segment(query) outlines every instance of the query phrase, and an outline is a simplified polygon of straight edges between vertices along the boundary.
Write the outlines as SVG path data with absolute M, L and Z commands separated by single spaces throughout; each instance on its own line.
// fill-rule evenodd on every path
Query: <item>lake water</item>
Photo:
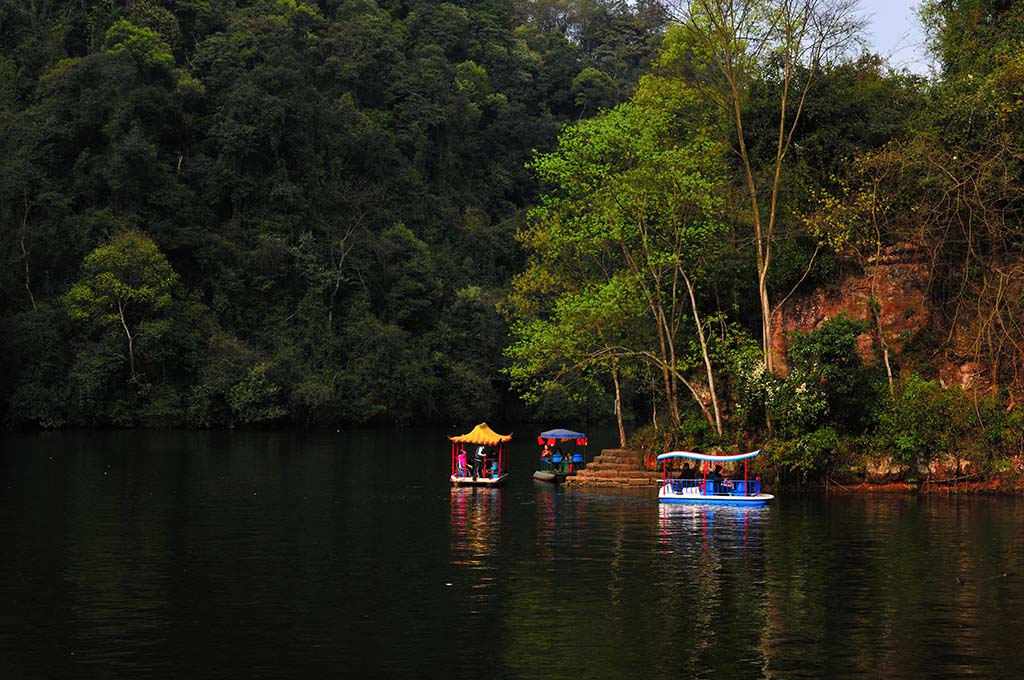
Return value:
M 1013 677 L 1024 635 L 1024 506 L 1014 499 L 843 495 L 778 498 L 765 510 L 662 507 L 650 496 L 555 488 L 531 480 L 535 434 L 528 427 L 513 447 L 512 480 L 503 490 L 450 489 L 445 431 L 281 433 L 56 433 L 3 437 L 0 458 L 0 678 L 609 678 L 910 678 Z M 591 438 L 592 449 L 614 444 L 604 435 Z

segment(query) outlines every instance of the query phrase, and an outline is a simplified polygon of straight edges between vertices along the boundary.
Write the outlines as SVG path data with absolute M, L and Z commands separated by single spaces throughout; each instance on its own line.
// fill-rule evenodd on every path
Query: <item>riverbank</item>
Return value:
M 1024 495 L 1024 480 L 1015 478 L 976 479 L 923 481 L 919 482 L 888 482 L 882 483 L 862 482 L 854 484 L 843 484 L 830 480 L 826 486 L 829 492 L 852 493 L 873 493 L 884 494 L 888 493 L 944 495 L 976 495 L 1009 496 Z
M 910 494 L 1012 496 L 1024 495 L 1024 477 L 1014 473 L 1006 473 L 997 477 L 984 479 L 977 475 L 957 475 L 953 473 L 914 481 L 898 481 L 899 471 L 891 467 L 884 469 L 879 465 L 864 476 L 851 474 L 850 481 L 829 477 L 823 485 L 829 493 L 872 494 Z M 565 481 L 569 486 L 633 489 L 646 489 L 656 487 L 661 483 L 662 471 L 653 466 L 653 457 L 631 449 L 603 449 L 585 468 Z

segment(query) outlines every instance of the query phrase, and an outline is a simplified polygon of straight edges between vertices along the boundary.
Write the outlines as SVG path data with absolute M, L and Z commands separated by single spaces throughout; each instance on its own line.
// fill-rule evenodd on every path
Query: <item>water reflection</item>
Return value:
M 760 525 L 765 514 L 771 512 L 770 507 L 749 507 L 719 506 L 692 504 L 659 504 L 659 519 L 663 537 L 667 542 L 670 537 L 676 538 L 683 537 L 688 541 L 695 533 L 706 540 L 712 536 L 717 522 L 718 528 L 739 537 L 743 546 L 747 546 L 748 539 L 760 539 Z
M 500 536 L 503 498 L 503 490 L 495 488 L 452 487 L 450 520 L 452 564 L 480 568 L 484 563 L 486 558 L 494 553 Z
M 1014 500 L 898 497 L 783 498 L 765 509 L 660 505 L 651 497 L 559 488 L 533 483 L 526 468 L 503 489 L 450 488 L 447 457 L 424 457 L 422 443 L 442 436 L 392 432 L 296 437 L 264 433 L 183 436 L 159 433 L 13 438 L 0 448 L 0 618 L 0 664 L 7 677 L 424 677 L 509 679 L 864 678 L 994 677 L 1013 663 L 1024 632 L 1024 504 Z M 394 467 L 408 471 L 408 480 L 395 483 Z
M 656 586 L 660 595 L 658 611 L 659 646 L 668 651 L 659 658 L 657 674 L 662 677 L 675 673 L 691 677 L 706 677 L 713 671 L 716 677 L 758 677 L 749 673 L 765 664 L 759 640 L 767 604 L 763 589 L 765 578 L 765 523 L 773 509 L 660 504 L 658 514 L 660 545 Z
M 584 493 L 569 492 L 562 488 L 537 482 L 535 506 L 536 510 L 536 557 L 551 565 L 558 557 L 559 553 L 580 548 L 587 542 L 589 533 L 589 524 L 586 520 L 588 512 L 588 496 Z

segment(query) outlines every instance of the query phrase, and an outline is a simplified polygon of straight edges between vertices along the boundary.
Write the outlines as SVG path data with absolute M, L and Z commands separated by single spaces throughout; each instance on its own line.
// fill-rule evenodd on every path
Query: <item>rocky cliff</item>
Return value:
M 795 296 L 776 312 L 773 322 L 772 346 L 776 356 L 784 363 L 790 332 L 810 332 L 826 321 L 840 315 L 848 318 L 867 321 L 872 329 L 859 338 L 860 353 L 866 362 L 874 362 L 877 356 L 876 343 L 880 344 L 879 333 L 892 354 L 898 354 L 910 338 L 930 324 L 930 316 L 927 295 L 929 281 L 926 255 L 922 249 L 908 245 L 886 248 L 860 270 L 845 274 L 832 285 L 819 288 L 808 294 Z M 878 305 L 878 320 L 874 319 L 869 302 L 872 298 Z

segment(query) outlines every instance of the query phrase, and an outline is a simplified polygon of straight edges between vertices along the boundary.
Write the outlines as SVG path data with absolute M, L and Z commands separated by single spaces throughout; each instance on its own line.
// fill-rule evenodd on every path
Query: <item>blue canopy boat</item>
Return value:
M 542 447 L 540 459 L 540 468 L 533 475 L 535 480 L 559 484 L 585 466 L 585 455 L 584 450 L 588 443 L 587 434 L 565 429 L 553 429 L 541 433 L 538 437 L 538 445 Z M 573 452 L 562 451 L 562 443 L 573 442 Z
M 761 506 L 766 504 L 775 496 L 761 492 L 760 476 L 749 480 L 748 461 L 760 454 L 760 449 L 748 453 L 733 455 L 718 455 L 679 451 L 670 452 L 659 455 L 656 459 L 663 464 L 663 479 L 658 495 L 660 503 L 709 504 L 743 506 Z M 670 460 L 682 458 L 701 462 L 701 471 L 694 469 L 687 475 L 688 464 L 679 478 L 670 478 L 668 472 Z M 744 461 L 744 475 L 742 480 L 724 478 L 718 472 L 722 463 L 732 463 Z M 710 465 L 715 465 L 714 471 L 709 473 Z

